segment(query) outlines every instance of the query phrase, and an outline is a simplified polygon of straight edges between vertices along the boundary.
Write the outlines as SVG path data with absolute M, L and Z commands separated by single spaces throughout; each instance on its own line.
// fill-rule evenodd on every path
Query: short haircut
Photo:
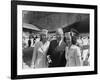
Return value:
M 56 32 L 62 35 L 64 34 L 63 31 L 63 29 L 62 28 L 58 28 Z

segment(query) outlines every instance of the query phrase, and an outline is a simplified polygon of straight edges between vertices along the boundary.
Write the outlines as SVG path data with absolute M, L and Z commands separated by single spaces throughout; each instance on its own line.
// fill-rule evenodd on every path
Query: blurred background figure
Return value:
M 36 43 L 40 41 L 40 36 L 38 36 L 36 35 L 35 39 L 35 43 Z
M 83 51 L 82 55 L 83 59 L 83 66 L 88 66 L 89 64 L 90 51 L 89 47 L 90 49 L 89 45 L 90 47 L 89 43 L 90 45 L 89 38 L 90 37 L 86 36 L 82 38 L 83 42 Z
M 81 37 L 79 36 L 78 35 L 77 42 L 77 46 L 82 47 L 83 46 L 83 42 Z

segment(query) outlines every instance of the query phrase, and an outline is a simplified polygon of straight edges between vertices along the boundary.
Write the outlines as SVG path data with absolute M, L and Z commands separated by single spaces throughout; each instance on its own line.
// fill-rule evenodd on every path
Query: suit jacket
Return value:
M 58 45 L 57 40 L 52 40 L 54 41 L 51 41 L 47 54 L 48 56 L 49 54 L 52 61 L 49 65 L 49 67 L 64 67 L 66 64 L 65 53 L 65 49 L 66 45 L 64 41 L 62 41 L 60 45 Z

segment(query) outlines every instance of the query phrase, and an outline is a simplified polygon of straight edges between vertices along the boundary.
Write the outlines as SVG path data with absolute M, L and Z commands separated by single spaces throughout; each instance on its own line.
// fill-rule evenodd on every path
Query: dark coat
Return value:
M 48 51 L 47 55 L 50 55 L 50 57 L 52 61 L 49 65 L 49 67 L 64 67 L 66 64 L 65 53 L 65 49 L 66 45 L 64 41 L 61 42 L 60 46 L 58 45 L 57 40 L 52 40 L 54 41 L 51 41 Z

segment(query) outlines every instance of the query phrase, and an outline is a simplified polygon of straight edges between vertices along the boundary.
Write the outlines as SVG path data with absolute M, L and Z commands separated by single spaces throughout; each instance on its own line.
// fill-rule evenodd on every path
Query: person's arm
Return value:
M 68 47 L 66 47 L 65 50 L 65 56 L 67 62 L 68 56 Z
M 33 51 L 32 61 L 31 66 L 33 69 L 35 67 L 35 63 L 37 55 L 36 52 L 37 54 L 38 43 L 36 43 L 34 48 Z
M 47 55 L 48 49 L 49 49 L 50 41 L 47 41 L 41 48 L 43 52 L 43 54 L 45 54 L 47 58 L 49 64 L 50 63 L 53 61 L 50 59 L 50 55 Z
M 76 63 L 77 66 L 82 66 L 83 62 L 82 64 L 81 52 L 80 48 L 78 46 L 76 49 L 76 54 L 75 55 L 76 59 L 75 57 Z

